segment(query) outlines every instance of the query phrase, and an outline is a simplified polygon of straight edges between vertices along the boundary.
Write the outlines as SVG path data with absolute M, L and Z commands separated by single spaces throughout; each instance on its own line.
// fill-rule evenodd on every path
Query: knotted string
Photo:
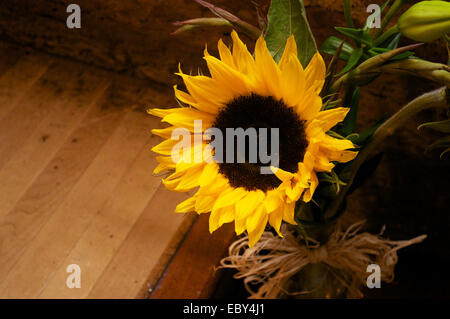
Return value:
M 283 286 L 286 281 L 309 264 L 323 263 L 330 267 L 337 280 L 346 288 L 346 298 L 359 298 L 363 297 L 361 290 L 367 279 L 367 265 L 376 264 L 380 266 L 382 281 L 391 282 L 394 277 L 394 269 L 398 260 L 397 251 L 402 248 L 422 242 L 426 238 L 425 234 L 409 240 L 393 241 L 381 237 L 382 233 L 375 235 L 366 232 L 360 233 L 363 222 L 359 222 L 350 226 L 346 231 L 341 231 L 338 227 L 330 237 L 327 243 L 321 246 L 316 240 L 308 238 L 309 245 L 305 246 L 294 236 L 292 232 L 283 228 L 283 239 L 270 232 L 264 232 L 260 240 L 252 248 L 248 247 L 248 236 L 242 237 L 229 246 L 229 256 L 221 260 L 221 268 L 233 268 L 239 272 L 233 276 L 237 279 L 243 279 L 245 287 L 250 294 L 250 298 L 276 298 L 279 292 L 282 291 L 287 294 L 296 294 L 307 293 L 306 291 L 294 292 L 286 292 Z M 252 289 L 249 285 L 260 287 L 256 290 Z

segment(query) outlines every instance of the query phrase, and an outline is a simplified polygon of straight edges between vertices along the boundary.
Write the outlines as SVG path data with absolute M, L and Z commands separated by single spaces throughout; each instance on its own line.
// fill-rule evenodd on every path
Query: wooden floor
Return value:
M 150 150 L 160 139 L 149 132 L 160 125 L 160 121 L 143 111 L 151 105 L 169 105 L 174 101 L 164 88 L 152 85 L 65 60 L 0 43 L 0 298 L 135 298 L 144 296 L 147 285 L 153 281 L 161 260 L 176 240 L 176 232 L 187 223 L 184 216 L 172 213 L 176 204 L 188 195 L 168 192 L 161 186 L 160 179 L 151 174 L 156 164 L 154 155 Z M 68 276 L 67 267 L 72 263 L 81 267 L 81 288 L 67 288 L 66 281 Z

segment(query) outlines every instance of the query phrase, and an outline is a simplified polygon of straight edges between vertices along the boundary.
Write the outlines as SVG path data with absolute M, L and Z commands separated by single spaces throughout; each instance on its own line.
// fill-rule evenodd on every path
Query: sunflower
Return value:
M 316 172 L 330 172 L 337 162 L 348 162 L 358 154 L 350 149 L 356 148 L 350 140 L 332 138 L 327 132 L 345 118 L 349 109 L 344 107 L 322 110 L 322 100 L 319 94 L 323 86 L 325 77 L 325 65 L 320 53 L 315 53 L 305 70 L 298 59 L 296 43 L 293 34 L 288 38 L 279 64 L 274 61 L 262 36 L 256 41 L 254 58 L 234 30 L 231 34 L 233 42 L 232 51 L 219 39 L 218 46 L 220 59 L 210 55 L 206 48 L 203 54 L 211 76 L 200 75 L 194 76 L 183 73 L 180 68 L 178 75 L 182 78 L 188 93 L 174 87 L 176 98 L 188 106 L 169 109 L 152 109 L 147 112 L 160 118 L 171 125 L 163 129 L 153 129 L 152 133 L 166 139 L 151 150 L 161 155 L 157 157 L 159 163 L 154 172 L 173 171 L 162 183 L 170 190 L 184 192 L 197 188 L 194 195 L 177 206 L 176 212 L 196 212 L 200 214 L 210 212 L 209 229 L 211 233 L 225 223 L 235 221 L 235 231 L 239 235 L 247 230 L 250 247 L 257 243 L 268 222 L 279 235 L 282 221 L 296 225 L 294 218 L 295 203 L 299 200 L 310 202 L 319 182 Z M 212 127 L 224 130 L 228 128 L 279 128 L 279 166 L 271 168 L 274 174 L 260 174 L 261 163 L 223 163 L 214 160 L 214 153 L 208 158 L 203 155 L 210 142 L 197 136 L 203 134 Z M 181 150 L 183 154 L 177 162 L 172 159 L 172 151 L 178 141 L 170 137 L 176 128 L 183 128 L 192 133 L 192 147 Z M 184 160 L 199 155 L 204 157 L 199 161 Z M 194 125 L 196 120 L 201 120 L 202 126 L 200 130 Z

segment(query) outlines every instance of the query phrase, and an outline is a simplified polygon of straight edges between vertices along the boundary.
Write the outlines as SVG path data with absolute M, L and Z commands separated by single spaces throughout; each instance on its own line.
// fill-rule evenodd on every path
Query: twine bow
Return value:
M 234 277 L 238 279 L 244 279 L 244 284 L 247 290 L 251 294 L 250 298 L 276 298 L 280 290 L 287 294 L 297 294 L 306 292 L 288 292 L 284 290 L 283 285 L 286 281 L 309 264 L 322 263 L 333 269 L 332 274 L 341 274 L 335 278 L 346 288 L 346 297 L 351 298 L 362 298 L 361 286 L 365 284 L 368 275 L 367 266 L 371 264 L 376 264 L 380 266 L 382 281 L 391 282 L 394 277 L 394 269 L 398 260 L 397 251 L 402 248 L 422 242 L 426 238 L 425 234 L 409 240 L 393 241 L 381 237 L 382 231 L 378 236 L 366 232 L 360 233 L 363 222 L 359 222 L 350 226 L 346 231 L 342 231 L 338 228 L 331 236 L 327 243 L 321 246 L 312 239 L 308 239 L 310 243 L 308 247 L 304 245 L 287 229 L 283 230 L 283 239 L 270 232 L 264 232 L 261 238 L 253 247 L 249 248 L 247 236 L 237 240 L 229 247 L 229 256 L 221 260 L 221 268 L 231 268 L 239 270 Z M 260 287 L 254 291 L 250 285 Z

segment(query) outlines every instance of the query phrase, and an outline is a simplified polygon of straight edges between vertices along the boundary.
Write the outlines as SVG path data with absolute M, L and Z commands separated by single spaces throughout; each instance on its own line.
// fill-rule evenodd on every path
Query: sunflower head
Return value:
M 317 172 L 330 172 L 337 162 L 351 161 L 357 154 L 351 141 L 332 137 L 326 133 L 344 119 L 349 109 L 340 107 L 322 111 L 322 100 L 319 94 L 325 81 L 325 64 L 319 53 L 315 54 L 305 70 L 298 59 L 296 43 L 293 34 L 288 38 L 282 57 L 278 63 L 274 61 L 262 36 L 256 41 L 254 58 L 234 30 L 231 35 L 233 42 L 231 51 L 220 39 L 218 43 L 219 58 L 212 57 L 205 48 L 204 56 L 211 76 L 189 76 L 180 70 L 177 74 L 183 79 L 187 92 L 174 88 L 176 98 L 187 106 L 168 109 L 153 109 L 148 111 L 171 125 L 164 129 L 154 129 L 153 133 L 164 138 L 163 142 L 152 149 L 160 154 L 155 173 L 168 170 L 173 172 L 162 181 L 168 189 L 183 192 L 197 188 L 196 194 L 176 207 L 177 212 L 210 213 L 209 226 L 211 233 L 225 223 L 234 221 L 237 235 L 248 232 L 250 246 L 257 242 L 268 222 L 280 236 L 281 221 L 296 224 L 294 217 L 295 203 L 299 200 L 309 203 L 318 185 Z M 244 139 L 239 143 L 230 132 L 244 132 Z M 269 154 L 276 157 L 276 165 L 267 165 Z M 180 148 L 180 128 L 186 133 Z M 217 143 L 217 136 L 210 132 L 221 132 L 221 143 Z M 219 150 L 216 145 L 224 145 Z

